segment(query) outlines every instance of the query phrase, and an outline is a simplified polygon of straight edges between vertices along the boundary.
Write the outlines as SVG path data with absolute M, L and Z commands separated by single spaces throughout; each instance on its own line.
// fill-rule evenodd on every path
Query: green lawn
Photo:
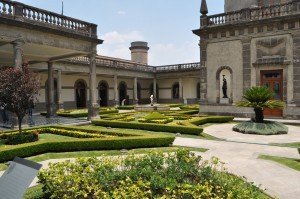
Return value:
M 296 142 L 294 143 L 287 143 L 281 144 L 275 143 L 271 145 L 273 145 L 285 147 L 300 148 L 300 142 Z
M 300 159 L 295 159 L 282 157 L 272 156 L 264 155 L 260 155 L 259 157 L 260 159 L 269 160 L 276 162 L 291 168 L 295 170 L 300 171 Z

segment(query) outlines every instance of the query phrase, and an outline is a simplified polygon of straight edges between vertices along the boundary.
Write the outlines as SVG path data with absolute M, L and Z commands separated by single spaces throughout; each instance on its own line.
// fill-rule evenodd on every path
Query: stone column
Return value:
M 23 50 L 22 48 L 25 43 L 23 43 L 25 42 L 21 40 L 17 40 L 11 43 L 13 44 L 14 56 L 13 60 L 14 62 L 14 67 L 21 68 L 22 66 L 23 59 L 22 54 L 23 54 Z
M 48 72 L 47 93 L 47 114 L 47 118 L 54 116 L 54 85 L 53 68 L 53 62 L 48 62 Z
M 88 120 L 91 120 L 99 117 L 99 103 L 98 105 L 97 101 L 96 92 L 97 94 L 96 85 L 96 53 L 94 52 L 89 55 L 90 66 L 89 64 L 89 99 L 88 116 Z
M 156 76 L 153 80 L 153 92 L 154 102 L 157 103 L 157 86 L 156 88 L 157 84 L 157 81 Z
M 63 109 L 63 102 L 61 98 L 62 88 L 62 83 L 61 78 L 62 72 L 61 70 L 57 70 L 57 87 L 58 103 L 58 109 Z
M 118 79 L 117 75 L 114 75 L 114 97 L 115 105 L 118 106 L 119 104 L 118 88 Z
M 179 78 L 179 99 L 182 104 L 183 102 L 183 91 L 182 78 Z
M 138 104 L 138 99 L 139 101 L 138 96 L 137 91 L 138 93 L 137 83 L 138 81 L 136 76 L 134 79 L 134 87 L 133 85 L 134 89 L 134 95 L 133 99 L 134 97 L 133 102 L 134 104 Z

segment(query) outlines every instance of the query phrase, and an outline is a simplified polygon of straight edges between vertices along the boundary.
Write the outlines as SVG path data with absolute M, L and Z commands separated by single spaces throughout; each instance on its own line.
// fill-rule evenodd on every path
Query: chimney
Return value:
M 129 48 L 131 51 L 131 59 L 132 61 L 148 65 L 148 49 L 149 51 L 148 43 L 146 42 L 141 41 L 131 42 L 131 47 Z

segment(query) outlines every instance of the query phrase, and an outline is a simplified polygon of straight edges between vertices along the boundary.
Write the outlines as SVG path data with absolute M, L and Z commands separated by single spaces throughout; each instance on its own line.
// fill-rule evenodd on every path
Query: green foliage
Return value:
M 281 164 L 291 168 L 295 170 L 300 171 L 300 159 L 296 159 L 283 157 L 274 156 L 264 155 L 260 155 L 259 158 L 261 159 L 270 160 Z
M 112 137 L 98 138 L 97 135 L 105 134 L 101 132 L 96 133 L 96 131 L 87 129 L 85 133 L 90 132 L 94 132 L 94 134 L 97 138 L 80 138 L 64 140 L 46 140 L 30 143 L 22 144 L 14 146 L 10 146 L 0 147 L 0 162 L 11 161 L 15 156 L 22 157 L 27 157 L 31 156 L 45 153 L 50 152 L 63 152 L 78 151 L 101 150 L 113 150 L 128 149 L 137 148 L 160 147 L 164 147 L 168 146 L 172 144 L 174 140 L 174 136 L 165 135 L 159 134 L 151 135 L 153 134 L 142 133 L 124 134 L 121 132 L 106 132 L 106 134 L 117 135 L 123 135 L 123 137 Z M 56 127 L 50 128 L 48 127 L 44 129 L 44 133 L 51 133 L 51 131 L 63 132 L 64 136 L 69 131 L 60 131 L 59 128 L 63 128 L 66 130 L 74 129 L 78 132 L 84 132 L 84 128 L 68 127 Z M 77 135 L 80 137 L 83 135 L 80 133 L 74 133 Z M 6 133 L 0 135 L 2 136 L 6 136 Z M 59 129 L 54 130 L 55 128 Z
M 168 118 L 164 115 L 158 112 L 153 112 L 145 116 L 144 117 L 145 120 L 155 120 L 166 119 Z
M 39 137 L 39 135 L 37 131 L 34 131 L 30 132 L 23 132 L 22 134 L 18 133 L 3 134 L 5 135 L 0 138 L 3 139 L 4 139 L 4 143 L 7 145 L 16 145 L 26 143 L 38 141 Z
M 179 150 L 174 153 L 165 154 L 159 153 L 150 153 L 143 156 L 131 156 L 116 158 L 103 157 L 99 160 L 95 158 L 79 159 L 74 162 L 67 161 L 50 165 L 48 170 L 43 170 L 39 175 L 39 179 L 42 185 L 46 197 L 55 198 L 101 198 L 105 199 L 144 198 L 159 198 L 163 199 L 180 198 L 189 199 L 195 198 L 204 199 L 213 198 L 218 199 L 222 198 L 235 199 L 254 198 L 258 199 L 267 198 L 259 189 L 250 183 L 247 183 L 242 179 L 228 173 L 224 169 L 218 159 L 214 158 L 209 162 L 202 162 L 201 158 L 190 152 L 185 150 Z
M 250 122 L 242 122 L 238 124 L 233 127 L 233 131 L 234 131 L 246 134 L 251 134 L 266 135 L 270 135 L 287 134 L 288 132 L 288 127 L 280 123 L 276 122 L 266 121 L 263 123 L 257 123 L 249 121 Z
M 203 131 L 203 129 L 198 127 L 175 126 L 171 125 L 156 124 L 146 123 L 135 123 L 116 121 L 99 120 L 95 120 L 91 122 L 95 125 L 109 127 L 119 128 L 138 129 L 153 131 L 160 132 L 164 132 L 179 133 L 183 134 L 200 135 Z
M 192 119 L 188 121 L 186 121 L 192 124 L 197 126 L 202 125 L 208 123 L 224 123 L 233 121 L 234 117 L 232 116 L 209 116 L 205 117 L 197 117 Z
M 274 94 L 269 88 L 265 87 L 253 87 L 249 89 L 248 89 L 243 96 L 243 97 L 245 100 L 246 101 L 241 101 L 236 103 L 237 106 L 243 107 L 264 108 L 271 108 L 269 109 L 281 108 L 281 110 L 284 106 L 284 104 L 282 101 L 276 100 L 271 100 L 274 95 Z
M 140 122 L 151 123 L 162 124 L 166 124 L 171 122 L 175 119 L 171 117 L 168 117 L 158 112 L 153 112 L 149 114 L 144 117 L 139 119 L 138 121 Z

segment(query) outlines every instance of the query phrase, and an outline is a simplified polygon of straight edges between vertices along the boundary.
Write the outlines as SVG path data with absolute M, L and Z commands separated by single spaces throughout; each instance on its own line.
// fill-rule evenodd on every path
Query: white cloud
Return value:
M 127 43 L 127 45 L 134 41 L 144 40 L 144 38 L 141 34 L 141 33 L 137 31 L 133 31 L 126 33 L 123 34 L 116 31 L 112 31 L 114 32 L 109 32 L 105 34 L 100 38 L 103 39 L 105 44 L 114 44 Z
M 126 12 L 124 11 L 118 11 L 117 14 L 120 15 L 126 15 Z
M 138 31 L 133 31 L 126 33 L 120 33 L 116 31 L 112 31 L 114 32 L 109 32 L 105 34 L 100 38 L 104 40 L 103 44 L 98 46 L 98 53 L 101 55 L 125 59 L 129 59 L 130 61 L 131 57 L 130 51 L 129 49 L 131 42 L 144 40 L 144 38 L 142 34 Z

